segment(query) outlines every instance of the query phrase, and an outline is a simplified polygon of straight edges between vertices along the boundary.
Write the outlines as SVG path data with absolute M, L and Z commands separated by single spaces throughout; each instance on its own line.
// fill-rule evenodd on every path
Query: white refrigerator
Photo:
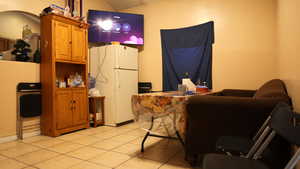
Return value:
M 133 120 L 133 115 L 131 107 L 131 95 L 138 93 L 138 51 L 137 49 L 120 45 L 106 45 L 108 46 L 94 47 L 90 48 L 90 57 L 89 61 L 91 77 L 92 76 L 96 78 L 96 87 L 100 92 L 101 95 L 105 96 L 105 125 L 117 126 L 117 124 L 132 120 Z

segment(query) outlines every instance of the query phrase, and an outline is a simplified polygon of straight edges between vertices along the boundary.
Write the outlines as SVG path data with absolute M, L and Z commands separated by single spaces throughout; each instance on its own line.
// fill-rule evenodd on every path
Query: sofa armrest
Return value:
M 218 92 L 213 92 L 206 95 L 213 96 L 223 96 L 222 91 L 216 91 Z
M 225 135 L 233 136 L 252 137 L 258 130 L 271 112 L 274 107 L 279 101 L 275 99 L 257 99 L 246 97 L 222 96 L 194 96 L 189 99 L 186 107 L 188 115 L 187 114 L 188 122 L 187 120 L 186 142 L 187 140 L 186 148 L 188 152 L 195 152 L 207 153 L 215 151 L 215 143 L 220 136 L 227 136 Z
M 298 125 L 296 126 L 300 125 L 300 114 L 296 112 L 294 112 L 294 119 L 295 125 Z
M 253 97 L 256 91 L 257 90 L 247 90 L 231 89 L 225 89 L 223 90 L 222 91 L 222 95 L 225 96 L 230 96 L 245 97 Z

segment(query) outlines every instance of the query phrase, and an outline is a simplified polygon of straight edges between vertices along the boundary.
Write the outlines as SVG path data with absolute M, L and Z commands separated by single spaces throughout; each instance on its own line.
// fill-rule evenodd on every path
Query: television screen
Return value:
M 124 13 L 112 12 L 103 11 L 89 10 L 88 15 L 88 22 L 90 25 L 88 34 L 89 42 L 103 42 L 107 43 L 115 41 L 119 42 L 122 44 L 133 44 L 140 45 L 144 44 L 144 16 L 142 15 Z

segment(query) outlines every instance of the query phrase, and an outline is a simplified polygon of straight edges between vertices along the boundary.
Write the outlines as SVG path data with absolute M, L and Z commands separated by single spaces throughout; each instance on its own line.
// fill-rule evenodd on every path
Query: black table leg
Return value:
M 176 129 L 176 135 L 183 146 L 184 146 L 184 142 L 180 135 L 178 131 Z
M 144 143 L 149 135 L 150 135 L 150 132 L 148 131 L 143 139 L 141 146 L 141 152 L 144 152 Z
M 179 140 L 183 147 L 184 147 L 184 142 L 179 133 L 177 129 L 176 132 L 176 137 L 167 136 L 163 136 L 149 133 L 151 132 L 149 131 L 152 130 L 154 121 L 154 117 L 152 117 L 151 120 L 151 125 L 143 139 L 141 146 L 141 152 L 144 152 L 144 144 L 148 137 L 150 136 L 162 138 L 171 139 L 175 139 Z
M 146 140 L 150 134 L 150 130 L 153 128 L 154 118 L 153 116 L 151 119 L 151 124 L 149 130 L 146 134 L 144 138 L 143 139 L 141 146 L 141 152 L 144 152 L 144 144 Z

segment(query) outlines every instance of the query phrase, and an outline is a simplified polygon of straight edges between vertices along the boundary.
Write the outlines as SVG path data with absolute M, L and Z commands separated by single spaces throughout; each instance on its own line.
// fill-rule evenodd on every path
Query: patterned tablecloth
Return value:
M 191 95 L 181 95 L 180 96 L 178 92 L 161 92 L 157 93 L 153 93 L 141 94 L 133 95 L 132 98 L 132 108 L 135 118 L 136 121 L 140 121 L 143 117 L 144 116 L 151 116 L 158 117 L 170 114 L 177 114 L 176 125 L 177 130 L 179 131 L 180 135 L 184 136 L 186 125 L 186 120 L 187 115 L 185 105 L 186 107 L 186 102 Z

